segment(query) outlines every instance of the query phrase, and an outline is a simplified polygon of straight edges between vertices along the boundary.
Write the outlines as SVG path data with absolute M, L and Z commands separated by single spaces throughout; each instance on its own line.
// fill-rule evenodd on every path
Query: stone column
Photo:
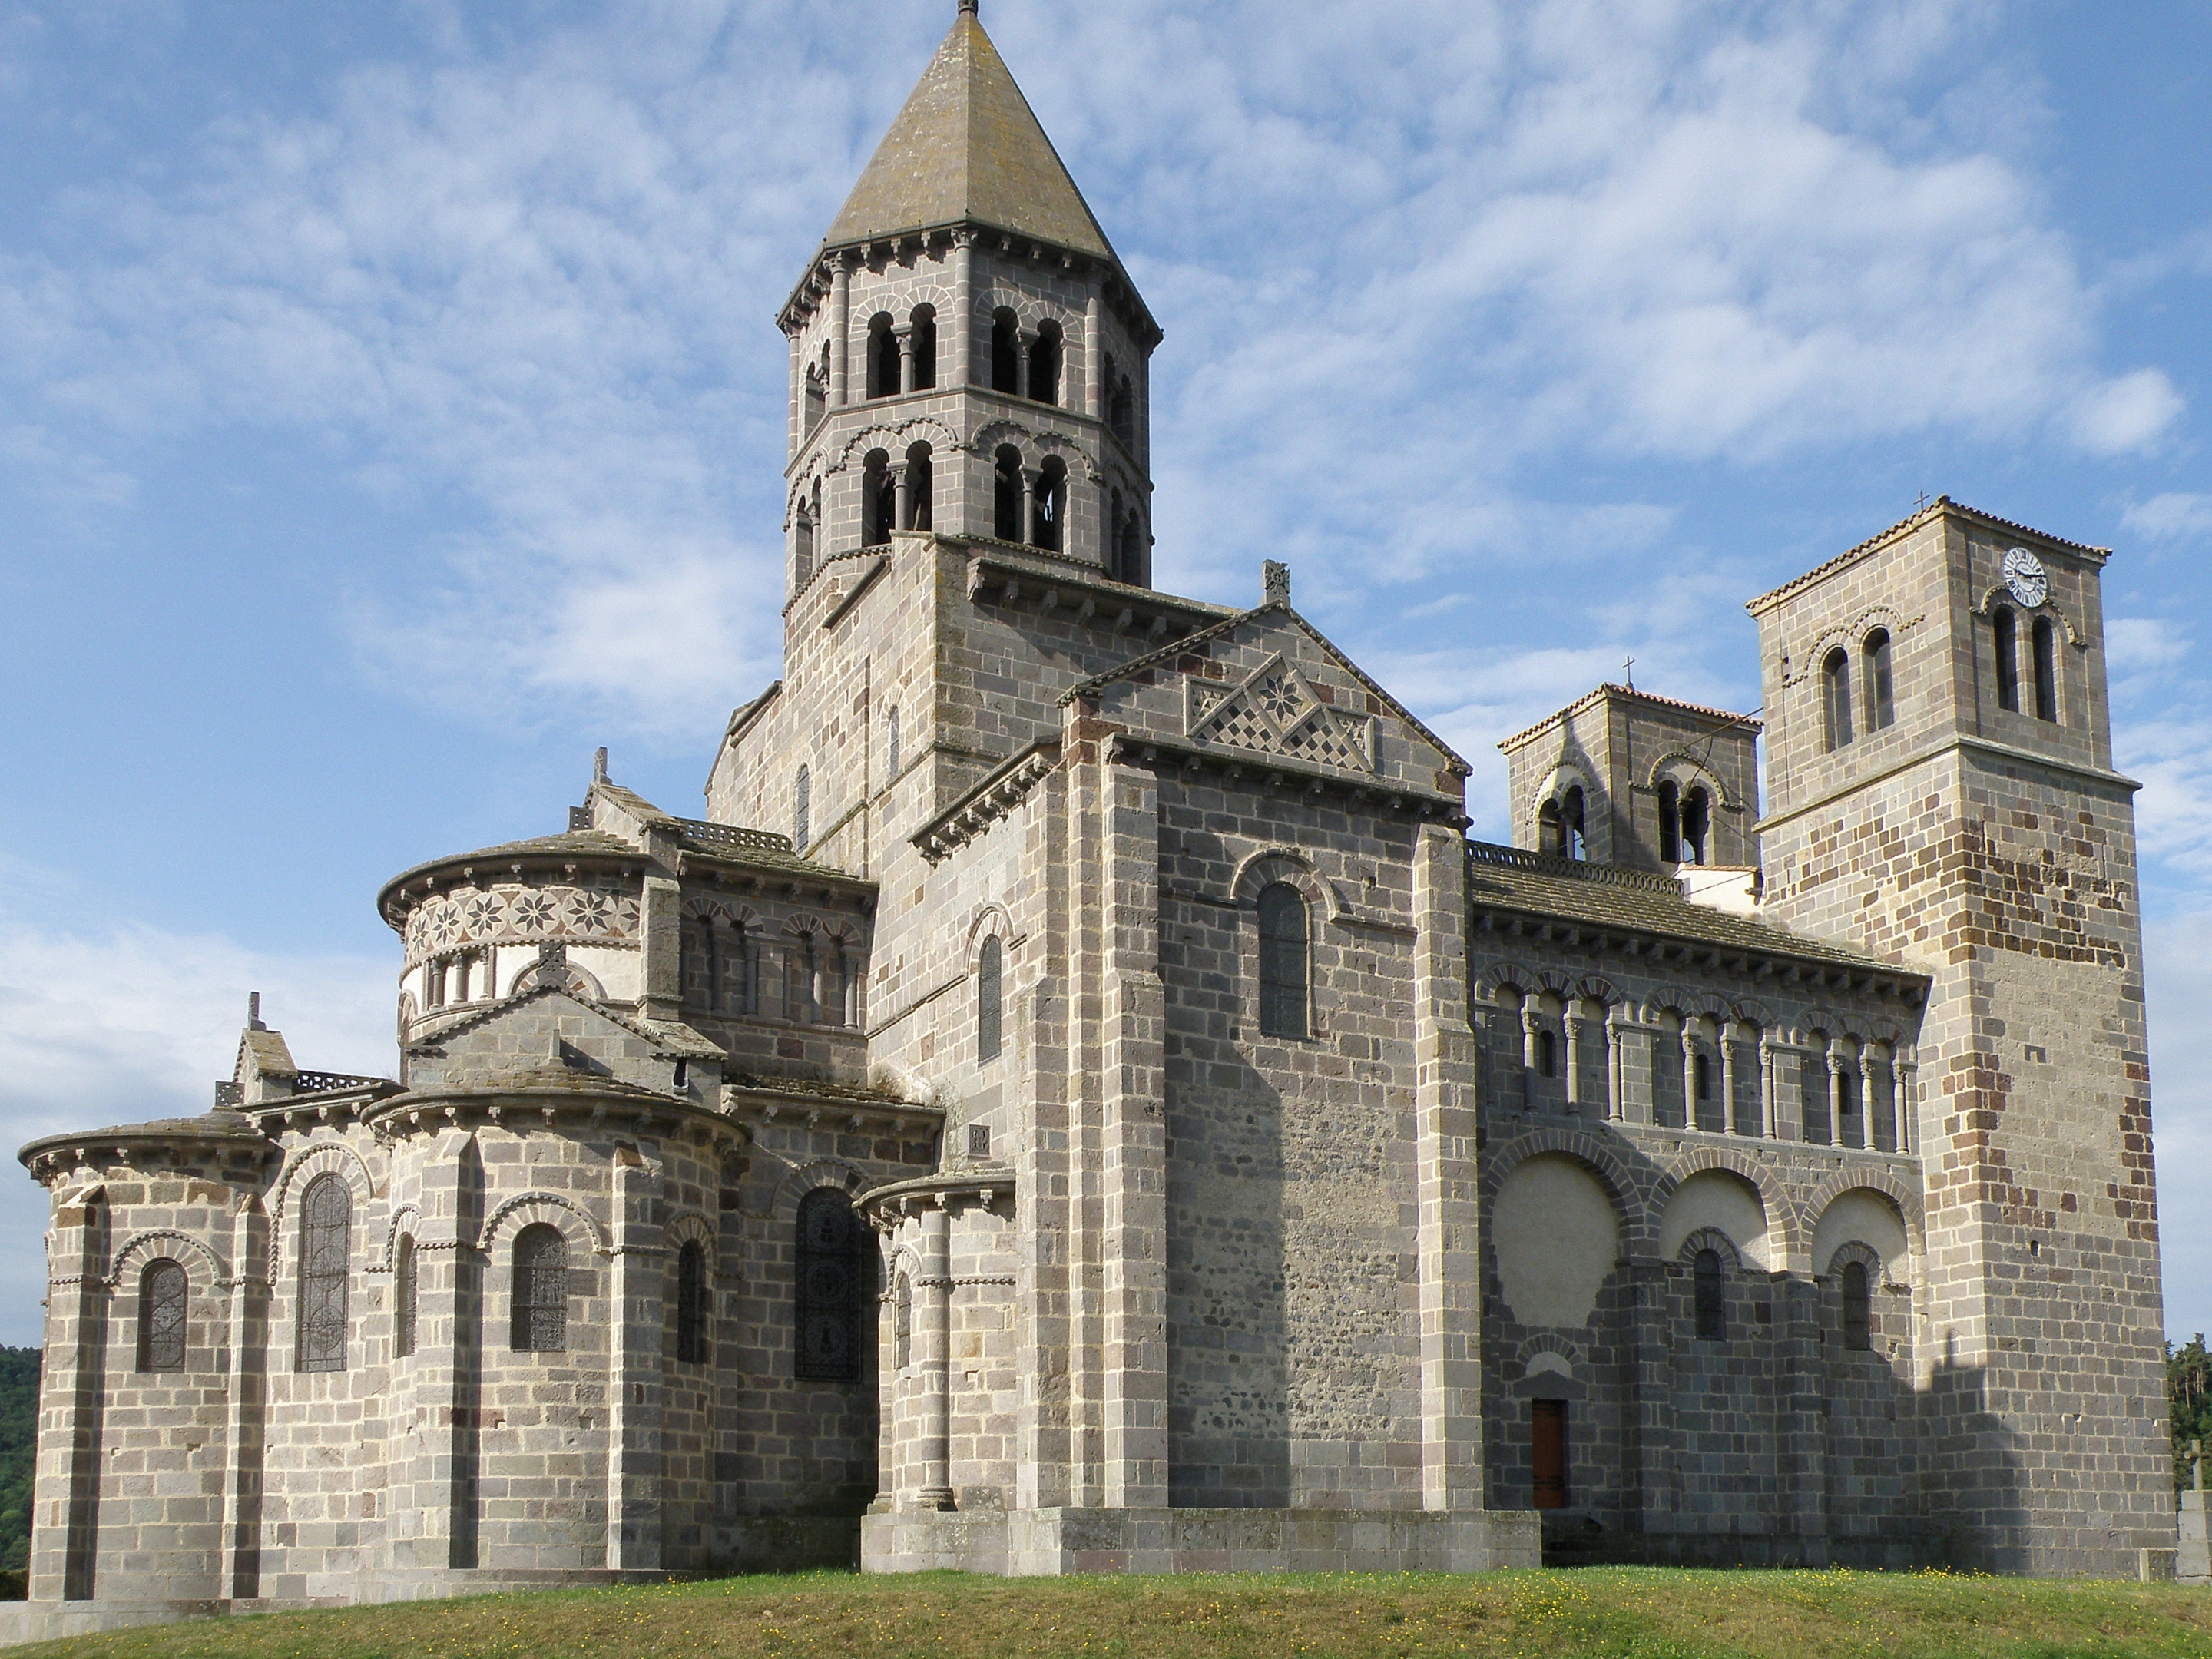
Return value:
M 1475 1511 L 1485 1505 L 1482 1423 L 1476 1099 L 1474 1038 L 1468 1022 L 1464 939 L 1466 865 L 1461 835 L 1441 825 L 1425 823 L 1418 830 L 1412 874 L 1415 943 L 1416 1152 L 1424 1509 Z
M 1084 365 L 1084 412 L 1102 422 L 1105 416 L 1103 395 L 1103 352 L 1100 299 L 1095 290 L 1087 300 L 1083 341 Z
M 1723 1131 L 1731 1133 L 1737 1133 L 1737 1072 L 1736 1055 L 1739 1042 L 1731 1026 L 1723 1026 L 1719 1044 L 1721 1062 Z
M 1696 1062 L 1698 1053 L 1694 1027 L 1686 1020 L 1680 1034 L 1680 1045 L 1682 1052 L 1682 1080 L 1685 1128 L 1698 1127 L 1698 1105 L 1696 1089 Z
M 95 1181 L 55 1206 L 48 1240 L 48 1289 L 41 1369 L 28 1593 L 32 1602 L 87 1600 L 95 1593 L 102 1420 L 105 1389 L 106 1299 L 102 1281 L 108 1249 L 108 1211 L 103 1187 Z
M 894 489 L 894 507 L 893 523 L 898 530 L 909 530 L 913 528 L 913 501 L 908 465 L 902 460 L 891 462 L 889 469 Z
M 1623 1035 L 1618 1005 L 1608 1008 L 1605 1023 L 1607 1053 L 1607 1115 L 1612 1121 L 1623 1121 L 1626 1116 L 1623 1083 Z
M 899 354 L 899 391 L 902 395 L 915 391 L 915 352 L 912 328 L 909 325 L 893 330 Z
M 661 1168 L 630 1146 L 619 1146 L 615 1153 L 611 1304 L 615 1325 L 610 1338 L 606 1565 L 611 1570 L 658 1571 L 661 1565 L 661 1356 L 665 1326 L 664 1287 L 667 1267 L 660 1226 Z
M 235 1599 L 258 1597 L 264 1468 L 265 1372 L 269 1357 L 269 1227 L 260 1199 L 249 1194 L 240 1200 L 234 1213 L 231 1244 L 232 1276 L 228 1325 L 229 1359 L 226 1415 L 220 1595 Z
M 1776 1096 L 1776 1050 L 1771 1037 L 1763 1033 L 1759 1046 L 1760 1097 L 1760 1133 L 1764 1138 L 1773 1139 L 1779 1136 Z
M 416 1355 L 405 1364 L 413 1411 L 404 1468 L 393 1471 L 389 1547 L 395 1569 L 427 1575 L 476 1566 L 477 1557 L 477 1492 L 482 1348 L 481 1256 L 476 1247 L 482 1220 L 483 1168 L 474 1135 L 466 1130 L 447 1129 L 422 1154 L 417 1184 Z M 399 1146 L 402 1152 L 415 1153 L 423 1144 L 411 1138 Z M 410 1500 L 404 1507 L 396 1496 L 403 1479 Z
M 1873 1067 L 1875 1058 L 1871 1045 L 1862 1045 L 1859 1057 L 1858 1083 L 1863 1142 L 1868 1149 L 1879 1150 L 1880 1139 L 1875 1121 Z
M 1898 1059 L 1893 1056 L 1893 1095 L 1898 1127 L 1898 1149 L 1900 1153 L 1912 1153 L 1917 1152 L 1919 1139 L 1917 1132 L 1916 1062 L 1908 1059 Z
M 1037 485 L 1042 478 L 1039 469 L 1025 466 L 1019 469 L 1022 487 L 1020 532 L 1019 540 L 1025 545 L 1036 545 L 1036 499 Z
M 1847 1145 L 1844 1136 L 1844 1109 L 1849 1098 L 1849 1087 L 1844 1077 L 1846 1061 L 1838 1045 L 1832 1042 L 1826 1056 L 1829 1078 L 1829 1144 L 1837 1147 Z
M 830 309 L 831 343 L 830 402 L 831 408 L 843 408 L 848 404 L 849 375 L 850 265 L 848 256 L 839 256 L 833 265 Z
M 952 308 L 951 344 L 953 387 L 965 387 L 974 384 L 972 338 L 974 232 L 964 228 L 953 232 L 953 267 L 954 301 Z
M 950 1480 L 950 1310 L 951 1284 L 950 1267 L 950 1213 L 943 1194 L 921 1212 L 920 1273 L 913 1285 L 913 1314 L 910 1340 L 921 1381 L 918 1460 L 922 1481 L 914 1498 L 916 1508 L 941 1510 L 952 1509 L 954 1499 Z
M 1569 1111 L 1572 1114 L 1579 1103 L 1579 1070 L 1580 1036 L 1583 1024 L 1581 1018 L 1570 1012 L 1562 1016 L 1565 1056 L 1565 1097 Z
M 1520 1012 L 1523 1041 L 1521 1079 L 1521 1109 L 1527 1112 L 1534 1108 L 1536 1086 L 1538 1037 L 1540 1029 L 1540 1018 L 1536 1008 L 1535 999 L 1529 997 L 1522 1002 Z

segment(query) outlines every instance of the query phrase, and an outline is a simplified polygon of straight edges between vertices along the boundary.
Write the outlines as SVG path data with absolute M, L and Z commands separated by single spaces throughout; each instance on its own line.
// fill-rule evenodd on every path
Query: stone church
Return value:
M 307 1070 L 256 1010 L 209 1114 L 41 1139 L 20 1155 L 52 1205 L 30 1594 L 55 1616 L 118 1619 L 854 1560 L 875 1570 L 1459 1569 L 1577 1560 L 1851 1564 L 2118 1575 L 2173 1539 L 2131 792 L 2112 759 L 2097 550 L 1943 500 L 1753 601 L 1764 721 L 1608 684 L 1509 739 L 1511 845 L 1468 840 L 1467 763 L 1301 615 L 1273 563 L 1245 609 L 1180 599 L 1155 585 L 1147 406 L 1158 325 L 968 3 L 777 315 L 789 344 L 785 676 L 738 709 L 716 742 L 701 817 L 676 817 L 598 773 L 552 833 L 416 864 L 376 897 L 401 947 L 393 1078 Z

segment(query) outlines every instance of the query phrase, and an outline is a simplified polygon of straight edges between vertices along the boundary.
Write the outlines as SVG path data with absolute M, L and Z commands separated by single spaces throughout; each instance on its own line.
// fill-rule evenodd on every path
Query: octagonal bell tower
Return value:
M 1021 545 L 1128 585 L 1151 584 L 1148 362 L 1161 333 L 979 20 L 974 0 L 963 0 L 952 27 L 878 149 L 778 318 L 790 346 L 787 538 L 788 597 L 796 599 L 839 553 L 889 544 L 894 531 L 923 530 Z

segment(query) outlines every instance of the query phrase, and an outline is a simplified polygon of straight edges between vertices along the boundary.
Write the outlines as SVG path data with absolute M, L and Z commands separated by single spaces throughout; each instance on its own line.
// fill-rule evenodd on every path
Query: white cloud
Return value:
M 2074 399 L 2064 413 L 2078 444 L 2090 454 L 2107 456 L 2152 448 L 2166 432 L 2185 405 L 2164 372 L 2147 368 L 2097 385 Z
M 2176 493 L 2168 492 L 2127 507 L 2121 520 L 2125 529 L 2153 541 L 2179 541 L 2194 539 L 2212 533 L 2212 494 Z
M 42 1135 L 203 1112 L 211 1107 L 213 1081 L 230 1076 L 248 990 L 260 989 L 266 1021 L 284 1030 L 296 1060 L 307 1068 L 390 1075 L 396 1061 L 392 1021 L 397 959 L 337 956 L 289 957 L 249 950 L 221 935 L 184 936 L 140 927 L 82 936 L 0 914 L 0 1148 L 12 1149 Z M 0 1343 L 36 1344 L 43 1287 L 43 1198 L 20 1176 L 15 1201 L 0 1208 Z

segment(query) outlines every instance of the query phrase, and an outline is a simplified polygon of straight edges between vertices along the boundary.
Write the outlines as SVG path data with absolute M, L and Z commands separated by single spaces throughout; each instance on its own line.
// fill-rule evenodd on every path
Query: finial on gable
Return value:
M 1291 593 L 1290 572 L 1288 564 L 1273 560 L 1263 561 L 1263 604 L 1288 603 Z
M 979 9 L 979 0 L 958 0 L 958 12 L 980 16 Z
M 608 759 L 609 752 L 607 747 L 602 746 L 595 750 L 593 777 L 594 783 L 603 784 L 609 782 Z

